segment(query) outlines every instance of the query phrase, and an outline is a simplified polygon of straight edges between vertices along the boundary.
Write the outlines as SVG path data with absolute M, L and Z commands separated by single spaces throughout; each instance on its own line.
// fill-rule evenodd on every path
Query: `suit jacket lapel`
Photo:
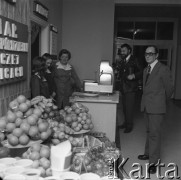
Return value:
M 156 74 L 156 73 L 158 70 L 161 64 L 159 61 L 154 67 L 151 72 L 151 74 L 150 74 L 148 79 L 146 85 L 150 83 L 150 82 Z M 144 73 L 144 79 L 143 80 L 145 84 L 146 76 L 147 73 L 145 68 Z

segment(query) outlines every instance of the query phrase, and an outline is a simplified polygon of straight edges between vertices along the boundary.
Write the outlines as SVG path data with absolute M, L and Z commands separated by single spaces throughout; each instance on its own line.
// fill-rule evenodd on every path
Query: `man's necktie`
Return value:
M 145 83 L 146 85 L 149 75 L 150 75 L 151 67 L 152 66 L 148 65 L 147 70 L 146 78 Z

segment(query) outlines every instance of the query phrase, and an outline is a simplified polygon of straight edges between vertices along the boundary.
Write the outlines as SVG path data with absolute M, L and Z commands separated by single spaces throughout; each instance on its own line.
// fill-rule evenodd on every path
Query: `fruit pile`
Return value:
M 33 160 L 32 168 L 40 169 L 41 171 L 41 176 L 43 177 L 47 176 L 51 176 L 52 174 L 51 168 L 49 167 L 51 167 L 50 156 L 50 148 L 47 146 L 43 145 L 39 143 L 35 143 L 31 145 L 26 152 L 23 153 L 22 158 L 27 159 L 29 159 Z
M 42 112 L 42 118 L 45 120 L 55 120 L 59 122 L 63 121 L 64 118 L 63 117 L 59 112 L 58 107 L 55 105 L 54 104 L 52 99 L 47 99 L 43 96 L 37 96 L 31 100 L 31 104 L 36 108 L 40 109 Z
M 42 113 L 41 109 L 32 107 L 31 101 L 27 99 L 26 100 L 26 96 L 20 95 L 18 97 L 9 103 L 9 109 L 6 115 L 0 118 L 0 130 L 2 131 L 0 137 L 1 137 L 1 141 L 7 138 L 9 144 L 13 146 L 21 145 L 25 146 L 26 145 L 31 141 L 29 140 L 37 140 L 42 139 L 40 140 L 45 140 L 50 136 L 52 131 L 51 130 L 47 121 L 46 121 L 41 118 L 42 114 Z M 4 132 L 4 136 L 3 137 L 2 132 Z
M 73 137 L 73 133 L 74 133 L 72 129 L 66 125 L 62 123 L 59 123 L 55 121 L 54 122 L 50 122 L 50 125 L 53 126 L 52 130 L 53 130 L 52 134 L 52 138 L 51 140 L 53 145 L 56 145 L 66 140 L 69 140 L 73 147 L 81 147 L 83 144 L 83 138 Z
M 112 166 L 114 161 L 115 161 L 119 158 L 120 154 L 120 150 L 118 148 L 109 146 L 110 149 L 106 149 L 108 148 L 104 146 L 97 146 L 90 148 L 88 152 L 85 154 L 80 153 L 76 154 L 75 155 L 72 160 L 72 163 L 71 170 L 78 173 L 81 173 L 81 171 L 92 172 L 97 174 L 102 177 L 105 176 L 107 176 L 109 172 L 110 165 Z M 116 168 L 115 166 L 114 168 Z
M 62 109 L 58 112 L 64 117 L 65 125 L 69 126 L 70 128 L 74 130 L 74 132 L 81 132 L 83 130 L 92 130 L 94 126 L 93 125 L 91 118 L 91 114 L 87 112 L 90 110 L 85 106 L 80 103 L 76 102 L 71 105 L 72 106 L 67 106 L 63 109 Z

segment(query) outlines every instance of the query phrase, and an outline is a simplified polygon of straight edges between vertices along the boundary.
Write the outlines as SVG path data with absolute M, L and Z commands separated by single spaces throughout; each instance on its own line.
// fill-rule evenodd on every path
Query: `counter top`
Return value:
M 119 103 L 119 91 L 116 91 L 111 94 L 103 94 L 101 93 L 96 96 L 77 96 L 76 93 L 72 93 L 74 94 L 70 97 L 70 102 L 76 101 L 81 102 L 92 102 L 107 103 Z

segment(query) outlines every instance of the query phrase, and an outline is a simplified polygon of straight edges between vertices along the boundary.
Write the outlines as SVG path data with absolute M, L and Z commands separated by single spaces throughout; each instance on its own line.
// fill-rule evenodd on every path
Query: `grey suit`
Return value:
M 160 157 L 160 151 L 161 129 L 161 124 L 164 118 L 164 116 L 166 112 L 166 103 L 168 98 L 170 98 L 173 92 L 173 84 L 170 71 L 168 67 L 164 65 L 159 62 L 157 62 L 157 63 L 154 67 L 146 83 L 145 84 L 146 76 L 146 69 L 144 69 L 143 76 L 143 92 L 141 104 L 141 111 L 144 111 L 145 113 L 146 118 L 147 136 L 145 147 L 145 155 L 149 155 L 149 159 L 150 163 L 156 163 Z

